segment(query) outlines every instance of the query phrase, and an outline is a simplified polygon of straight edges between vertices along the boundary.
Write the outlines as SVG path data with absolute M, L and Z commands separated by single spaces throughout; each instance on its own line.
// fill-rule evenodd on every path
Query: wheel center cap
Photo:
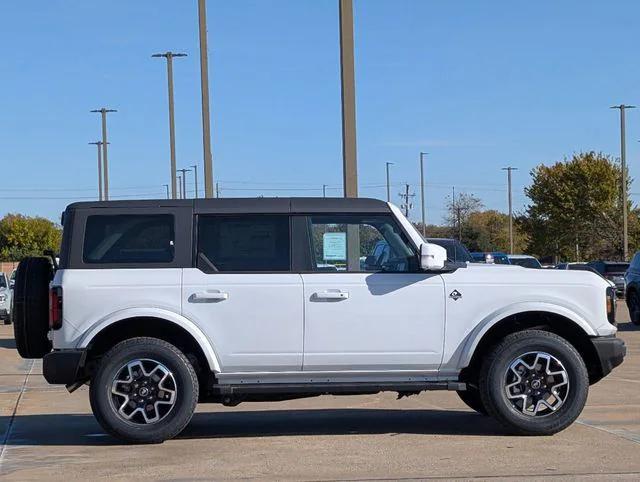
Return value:
M 538 380 L 533 380 L 531 383 L 531 387 L 534 389 L 539 389 L 541 386 L 541 382 Z
M 141 387 L 139 390 L 139 395 L 144 397 L 148 395 L 149 393 L 149 389 L 145 387 Z

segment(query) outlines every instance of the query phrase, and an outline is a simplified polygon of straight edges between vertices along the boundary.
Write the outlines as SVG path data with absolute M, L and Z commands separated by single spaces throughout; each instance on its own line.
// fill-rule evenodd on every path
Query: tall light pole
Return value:
M 422 234 L 426 239 L 426 209 L 425 205 L 424 176 L 424 157 L 428 153 L 424 152 L 420 152 L 420 175 L 421 197 L 421 205 L 422 227 Z
M 512 197 L 512 171 L 519 169 L 514 167 L 509 166 L 501 169 L 507 171 L 508 183 L 508 199 L 509 221 L 509 236 L 510 250 L 510 254 L 514 254 L 514 247 L 513 224 Z
M 327 185 L 325 184 L 323 184 L 323 189 L 322 187 L 323 194 L 323 198 L 326 198 L 326 191 Z
M 199 32 L 201 78 L 202 121 L 203 129 L 203 146 L 205 198 L 212 198 L 214 194 L 213 191 L 213 161 L 211 147 L 210 120 L 209 95 L 208 64 L 207 30 L 206 19 L 206 0 L 198 0 Z
M 102 107 L 103 108 L 91 110 L 90 112 L 95 113 L 101 113 L 102 141 L 102 153 L 104 185 L 103 200 L 109 200 L 109 181 L 108 158 L 107 147 L 109 143 L 107 141 L 107 137 L 106 114 L 109 113 L 117 112 L 117 110 L 109 109 Z
M 181 178 L 182 180 L 182 196 L 183 200 L 188 198 L 186 187 L 186 173 L 191 171 L 188 169 L 182 168 L 184 169 L 178 169 L 177 172 L 181 172 L 182 174 Z
M 176 187 L 176 165 L 175 132 L 174 101 L 173 70 L 173 58 L 178 57 L 185 57 L 188 55 L 184 53 L 176 53 L 169 51 L 162 53 L 153 54 L 152 57 L 157 58 L 165 58 L 167 67 L 168 97 L 169 123 L 170 153 L 171 186 L 174 200 L 175 199 Z
M 386 162 L 386 186 L 387 202 L 391 202 L 390 193 L 390 171 L 389 169 L 390 165 L 394 165 L 394 163 L 390 162 Z
M 167 199 L 170 199 L 170 195 L 169 184 L 163 184 L 163 185 L 166 189 L 166 195 Z
M 90 145 L 97 145 L 97 161 L 98 181 L 98 185 L 99 201 L 103 201 L 103 182 L 102 149 L 101 151 L 102 141 L 97 141 L 95 142 L 89 142 Z
M 192 167 L 194 172 L 195 190 L 195 196 L 196 200 L 199 196 L 198 193 L 198 180 L 197 165 L 193 165 L 189 167 Z
M 622 178 L 621 182 L 622 186 L 621 192 L 622 202 L 623 228 L 623 261 L 627 261 L 629 259 L 628 252 L 628 235 L 627 192 L 626 154 L 626 147 L 625 130 L 626 126 L 625 113 L 626 109 L 636 108 L 632 105 L 621 104 L 610 108 L 615 109 L 619 109 L 620 113 L 620 124 L 621 146 L 621 166 Z
M 341 87 L 342 115 L 343 161 L 343 173 L 344 197 L 358 197 L 357 170 L 356 125 L 355 98 L 355 77 L 354 54 L 353 11 L 352 0 L 339 0 L 340 34 Z

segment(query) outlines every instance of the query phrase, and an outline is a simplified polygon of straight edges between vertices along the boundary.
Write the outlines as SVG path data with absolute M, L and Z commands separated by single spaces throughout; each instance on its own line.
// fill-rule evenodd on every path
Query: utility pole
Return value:
M 201 75 L 201 91 L 202 113 L 203 137 L 204 180 L 205 192 L 205 198 L 209 198 L 213 197 L 213 162 L 211 146 L 210 121 L 209 86 L 208 73 L 208 58 L 207 35 L 206 6 L 206 0 L 198 0 L 199 34 L 200 59 Z
M 181 178 L 182 180 L 182 188 L 181 186 L 182 192 L 182 198 L 187 200 L 188 196 L 186 186 L 186 178 L 187 172 L 190 172 L 190 169 L 186 169 L 182 168 L 184 169 L 178 169 L 177 172 L 181 172 L 182 174 Z
M 399 194 L 403 202 L 402 201 L 401 207 L 404 211 L 405 217 L 409 218 L 409 212 L 413 205 L 411 200 L 416 194 L 409 194 L 410 186 L 407 182 L 405 185 L 405 189 L 404 193 Z
M 89 142 L 90 145 L 97 145 L 97 159 L 98 167 L 97 165 L 98 175 L 98 185 L 99 201 L 103 201 L 103 174 L 102 157 L 102 153 L 101 149 L 102 143 L 101 141 Z
M 108 160 L 107 147 L 109 143 L 107 141 L 107 137 L 106 114 L 116 112 L 118 111 L 113 109 L 109 109 L 102 107 L 104 108 L 91 110 L 90 112 L 95 113 L 101 113 L 102 139 L 102 147 L 103 173 L 104 183 L 103 200 L 109 200 L 109 179 Z
M 176 186 L 176 173 L 175 175 L 176 167 L 175 136 L 174 103 L 173 70 L 173 57 L 185 57 L 188 55 L 184 53 L 174 53 L 170 51 L 163 53 L 153 54 L 152 57 L 157 58 L 161 57 L 166 59 L 167 70 L 168 90 L 169 125 L 171 176 L 171 181 L 173 197 L 175 200 Z
M 193 165 L 189 167 L 192 167 L 194 172 L 195 190 L 195 196 L 196 200 L 199 196 L 198 193 L 198 182 L 197 165 Z
M 181 176 L 179 175 L 177 175 L 177 182 L 178 192 L 177 199 L 181 199 L 183 198 L 182 185 L 181 180 Z
M 622 186 L 621 192 L 622 202 L 623 226 L 623 261 L 627 261 L 629 259 L 628 246 L 628 216 L 627 212 L 628 208 L 627 203 L 627 189 L 626 154 L 626 146 L 625 131 L 626 125 L 625 114 L 625 110 L 634 108 L 636 106 L 621 104 L 610 108 L 620 110 L 620 124 L 621 146 L 621 166 L 622 178 L 621 182 Z
M 166 198 L 169 199 L 170 199 L 170 197 L 169 184 L 163 184 L 163 185 L 166 189 Z
M 394 163 L 390 162 L 386 162 L 386 186 L 387 198 L 387 202 L 391 202 L 390 191 L 390 171 L 389 167 L 390 165 L 394 165 Z
M 219 182 L 216 182 L 215 186 L 216 188 L 216 198 L 220 198 L 221 197 L 220 192 L 219 186 Z
M 323 189 L 322 187 L 323 193 L 323 198 L 326 198 L 326 191 L 327 185 L 325 184 L 323 184 Z
M 519 169 L 514 167 L 509 166 L 501 169 L 507 171 L 508 183 L 508 200 L 509 222 L 509 234 L 510 250 L 510 254 L 514 254 L 514 247 L 513 224 L 512 199 L 512 171 Z
M 426 239 L 426 209 L 425 205 L 424 174 L 424 157 L 428 153 L 424 152 L 420 152 L 420 174 L 421 196 L 421 207 L 422 229 L 422 234 Z

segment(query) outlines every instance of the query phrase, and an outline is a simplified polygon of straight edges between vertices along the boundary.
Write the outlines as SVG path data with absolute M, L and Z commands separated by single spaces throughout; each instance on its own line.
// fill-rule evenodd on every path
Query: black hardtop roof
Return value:
M 365 198 L 340 198 L 294 197 L 292 198 L 223 198 L 176 200 L 165 199 L 155 200 L 129 200 L 78 202 L 68 205 L 66 210 L 92 210 L 107 209 L 166 208 L 192 208 L 195 213 L 338 213 L 342 212 L 371 213 L 390 213 L 388 203 L 377 199 Z

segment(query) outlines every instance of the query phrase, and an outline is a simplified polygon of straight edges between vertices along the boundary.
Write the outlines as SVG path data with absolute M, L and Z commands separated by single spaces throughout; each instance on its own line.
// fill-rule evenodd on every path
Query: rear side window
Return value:
M 199 216 L 198 225 L 198 247 L 197 264 L 200 269 L 205 272 L 285 272 L 290 270 L 290 227 L 288 215 L 258 215 L 224 216 Z
M 87 217 L 83 250 L 83 259 L 85 263 L 105 263 L 109 264 L 132 263 L 168 263 L 174 260 L 174 216 L 167 214 L 157 215 L 95 215 Z

